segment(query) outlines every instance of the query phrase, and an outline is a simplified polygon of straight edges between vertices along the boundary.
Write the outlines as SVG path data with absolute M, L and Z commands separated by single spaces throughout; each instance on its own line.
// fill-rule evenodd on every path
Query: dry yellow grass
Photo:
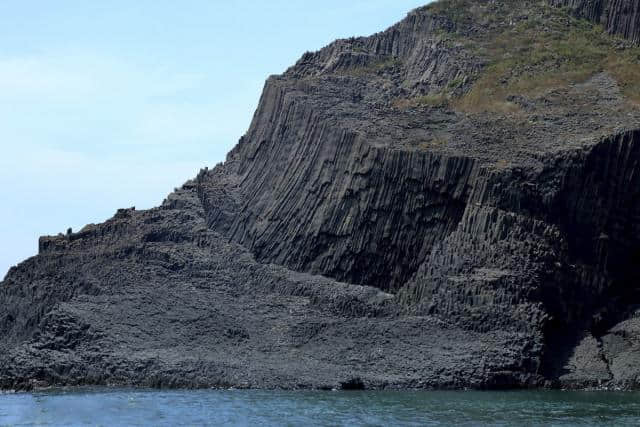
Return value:
M 588 22 L 569 17 L 561 10 L 548 8 L 543 15 L 525 21 L 480 44 L 477 53 L 489 59 L 489 65 L 470 91 L 453 103 L 456 108 L 466 111 L 480 111 L 513 112 L 517 107 L 507 101 L 509 95 L 536 96 L 550 89 L 583 82 L 597 73 L 606 71 L 618 81 L 624 95 L 634 102 L 640 102 L 640 50 L 604 33 L 602 29 Z
M 617 80 L 624 95 L 633 103 L 640 104 L 640 48 L 605 33 L 600 27 L 589 22 L 571 17 L 566 10 L 554 8 L 543 2 L 531 4 L 527 19 L 509 15 L 512 10 L 522 11 L 520 6 L 503 11 L 505 3 L 487 3 L 483 6 L 478 3 L 467 0 L 452 0 L 444 2 L 437 2 L 428 7 L 432 13 L 445 15 L 462 29 L 467 22 L 480 22 L 487 26 L 488 31 L 479 36 L 467 36 L 459 31 L 453 34 L 478 56 L 487 60 L 487 66 L 470 91 L 456 99 L 447 88 L 442 95 L 453 108 L 469 112 L 483 112 L 515 113 L 519 110 L 518 106 L 508 101 L 510 95 L 536 96 L 548 90 L 583 82 L 599 72 L 606 71 Z M 419 101 L 413 100 L 409 105 L 421 105 Z

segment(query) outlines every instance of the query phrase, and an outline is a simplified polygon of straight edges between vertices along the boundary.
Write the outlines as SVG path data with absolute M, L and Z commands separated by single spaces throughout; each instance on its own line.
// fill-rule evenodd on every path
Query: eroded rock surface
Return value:
M 636 0 L 550 0 L 553 4 L 570 8 L 573 12 L 580 16 L 601 24 L 609 33 L 618 35 L 636 42 L 640 41 L 640 1 Z
M 411 12 L 405 20 L 374 36 L 337 41 L 318 52 L 308 53 L 282 75 L 269 77 L 251 126 L 224 163 L 202 171 L 152 210 L 122 209 L 106 223 L 88 226 L 77 233 L 41 238 L 39 255 L 12 269 L 0 285 L 1 387 L 12 388 L 69 384 L 121 384 L 150 386 L 332 388 L 464 388 L 534 387 L 540 386 L 636 388 L 640 382 L 638 311 L 640 304 L 640 96 L 634 75 L 640 68 L 637 46 L 603 34 L 590 23 L 538 1 L 484 1 L 444 0 Z M 597 46 L 577 58 L 573 46 Z

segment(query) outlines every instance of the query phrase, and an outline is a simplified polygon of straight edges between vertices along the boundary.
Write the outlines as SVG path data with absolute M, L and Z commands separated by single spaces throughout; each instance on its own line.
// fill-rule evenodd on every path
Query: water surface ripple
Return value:
M 212 390 L 190 391 L 173 390 L 169 391 L 106 389 L 80 389 L 21 394 L 0 394 L 0 426 L 88 425 L 101 426 L 128 425 L 290 425 L 295 426 L 318 425 L 360 425 L 373 426 L 406 425 L 410 426 L 449 425 L 465 426 L 488 425 L 512 426 L 535 425 L 640 425 L 640 393 L 536 391 L 492 392 L 348 392 Z

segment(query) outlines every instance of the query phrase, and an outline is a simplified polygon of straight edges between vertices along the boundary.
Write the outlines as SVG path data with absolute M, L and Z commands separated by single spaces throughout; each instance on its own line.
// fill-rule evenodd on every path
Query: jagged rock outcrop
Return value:
M 568 7 L 579 16 L 601 24 L 608 33 L 618 35 L 636 42 L 640 42 L 640 1 L 636 0 L 550 0 L 553 5 Z
M 0 351 L 0 387 L 19 388 L 53 384 L 121 384 L 155 386 L 329 387 L 387 387 L 484 388 L 541 386 L 635 388 L 640 382 L 637 317 L 640 298 L 640 125 L 639 49 L 632 44 L 602 34 L 588 22 L 541 2 L 444 0 L 411 12 L 405 20 L 374 36 L 340 40 L 315 53 L 308 53 L 282 75 L 269 77 L 251 126 L 223 164 L 204 170 L 168 197 L 160 207 L 145 211 L 122 209 L 106 223 L 88 226 L 76 233 L 40 238 L 39 255 L 12 269 L 0 286 Z M 588 11 L 587 3 L 571 3 L 577 10 Z

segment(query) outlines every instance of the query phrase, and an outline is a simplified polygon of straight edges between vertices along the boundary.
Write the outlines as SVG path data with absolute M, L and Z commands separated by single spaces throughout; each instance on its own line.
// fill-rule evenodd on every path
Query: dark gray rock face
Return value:
M 636 0 L 549 0 L 553 5 L 568 7 L 579 16 L 601 24 L 608 33 L 618 35 L 636 42 L 640 42 L 640 1 Z
M 640 111 L 624 94 L 614 76 L 605 71 L 534 93 L 511 94 L 508 100 L 518 111 L 470 111 L 437 98 L 444 92 L 463 98 L 493 69 L 479 46 L 525 15 L 552 13 L 535 2 L 468 2 L 452 0 L 412 11 L 405 20 L 374 36 L 338 41 L 315 53 L 308 53 L 282 75 L 269 78 L 250 128 L 222 165 L 203 170 L 151 211 L 122 210 L 104 224 L 90 225 L 76 233 L 40 238 L 39 255 L 12 269 L 0 285 L 0 388 L 25 388 L 49 385 L 106 384 L 185 387 L 388 388 L 487 388 L 539 386 L 637 388 L 640 383 L 638 310 L 640 291 Z M 474 21 L 442 10 L 456 10 L 457 2 L 487 14 Z
M 521 374 L 505 370 L 505 366 L 517 366 L 528 352 L 528 342 L 519 334 L 499 331 L 483 334 L 446 324 L 433 317 L 405 315 L 393 296 L 372 287 L 345 284 L 319 276 L 293 272 L 277 265 L 258 263 L 250 253 L 209 228 L 193 181 L 169 197 L 162 207 L 146 211 L 124 210 L 102 225 L 89 226 L 73 235 L 41 239 L 41 254 L 12 269 L 0 288 L 3 301 L 1 387 L 27 389 L 40 386 L 97 384 L 163 387 L 197 387 L 340 388 L 358 378 L 367 388 L 447 387 L 452 388 L 519 383 Z

